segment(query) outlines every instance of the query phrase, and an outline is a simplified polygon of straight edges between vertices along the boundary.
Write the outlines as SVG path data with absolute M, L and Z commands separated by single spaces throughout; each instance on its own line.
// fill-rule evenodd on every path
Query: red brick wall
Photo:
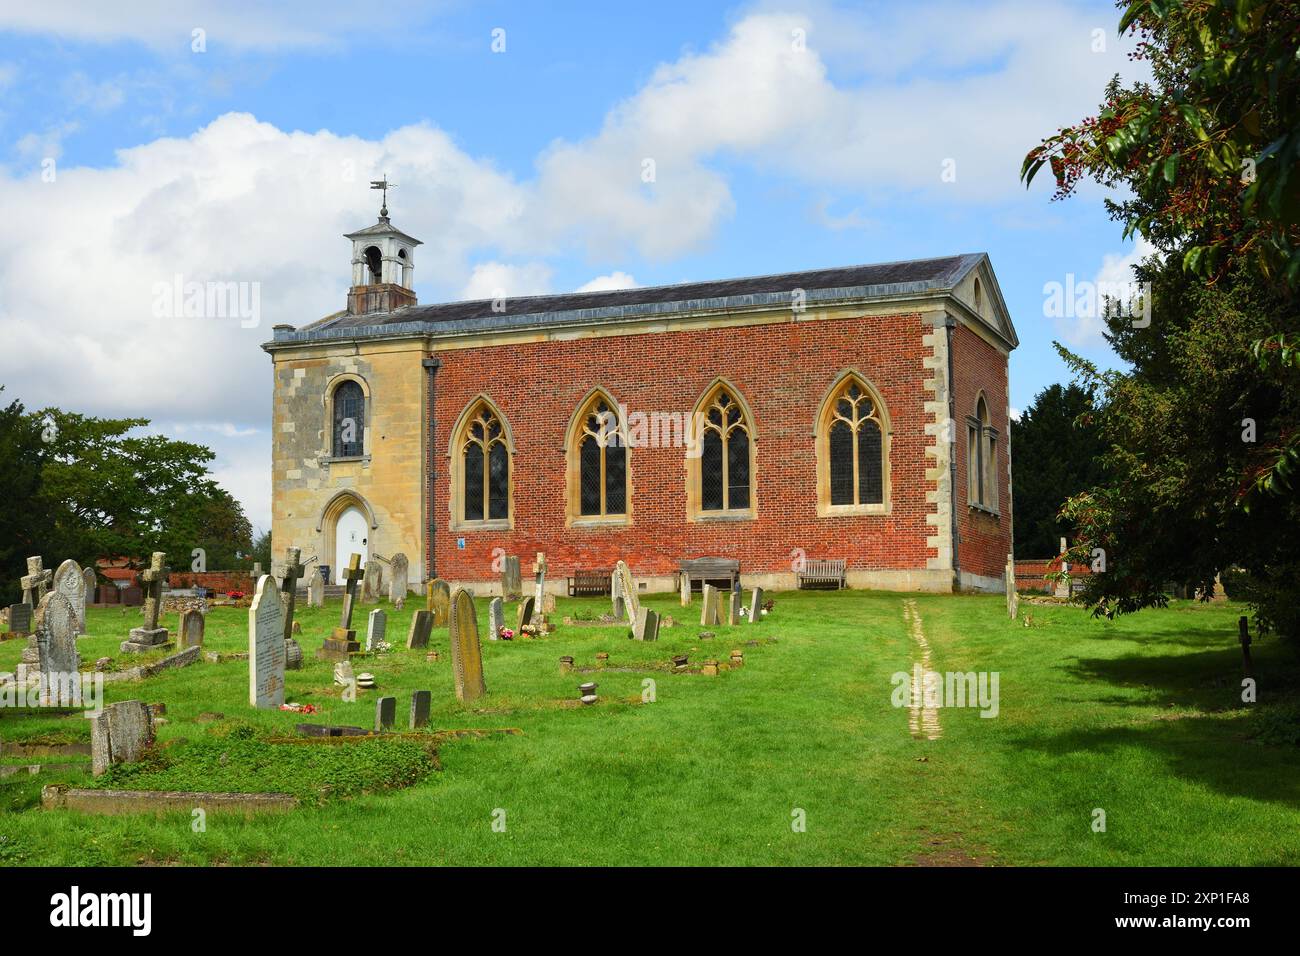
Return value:
M 953 331 L 953 375 L 957 460 L 957 520 L 959 533 L 957 563 L 963 571 L 998 578 L 1004 574 L 1007 555 L 1011 552 L 1010 536 L 1012 505 L 1008 481 L 1008 452 L 1009 424 L 1007 420 L 1007 361 L 1001 351 L 964 326 L 958 325 Z M 985 395 L 991 424 L 997 431 L 998 516 L 970 509 L 968 497 L 968 477 L 967 418 L 974 415 L 978 393 L 982 389 Z
M 1031 559 L 1015 561 L 1016 590 L 1053 590 L 1056 582 L 1045 580 L 1044 576 L 1050 572 L 1060 571 L 1060 557 L 1049 559 Z M 1091 575 L 1091 568 L 1085 564 L 1076 564 L 1071 567 L 1071 575 L 1076 578 Z
M 255 588 L 256 582 L 249 575 L 248 571 L 234 571 L 186 572 L 173 571 L 168 574 L 167 583 L 170 588 L 182 588 L 203 587 L 222 593 L 233 591 L 240 591 L 251 594 Z
M 739 558 L 742 573 L 789 572 L 792 550 L 802 548 L 809 558 L 846 558 L 850 569 L 923 569 L 929 556 L 926 492 L 934 487 L 925 477 L 924 391 L 923 322 L 910 315 L 687 331 L 446 351 L 437 384 L 436 565 L 440 577 L 462 580 L 491 579 L 492 548 L 521 556 L 526 575 L 533 553 L 543 549 L 557 575 L 578 567 L 610 567 L 623 557 L 637 574 L 669 574 L 683 557 L 722 556 Z M 577 405 L 594 386 L 602 386 L 630 410 L 689 413 L 717 375 L 734 385 L 753 412 L 757 483 L 755 520 L 686 522 L 685 459 L 681 448 L 631 448 L 632 526 L 612 529 L 566 528 L 564 436 Z M 890 515 L 817 518 L 814 425 L 821 399 L 842 371 L 852 366 L 883 394 L 892 426 Z M 514 531 L 450 531 L 448 436 L 467 404 L 483 391 L 508 418 L 516 445 L 512 478 Z

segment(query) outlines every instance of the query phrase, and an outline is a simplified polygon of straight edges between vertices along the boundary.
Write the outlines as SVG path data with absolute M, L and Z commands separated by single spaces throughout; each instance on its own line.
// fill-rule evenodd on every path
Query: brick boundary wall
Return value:
M 1046 559 L 1027 559 L 1015 561 L 1016 591 L 1040 590 L 1049 591 L 1055 587 L 1054 582 L 1043 580 L 1046 573 L 1060 571 L 1060 557 Z M 1086 565 L 1074 565 L 1071 570 L 1072 577 L 1083 577 L 1092 574 L 1091 569 Z
M 241 591 L 250 595 L 257 584 L 250 576 L 248 571 L 234 570 L 232 571 L 185 572 L 172 571 L 167 578 L 168 586 L 174 589 L 200 587 L 223 593 L 231 591 Z

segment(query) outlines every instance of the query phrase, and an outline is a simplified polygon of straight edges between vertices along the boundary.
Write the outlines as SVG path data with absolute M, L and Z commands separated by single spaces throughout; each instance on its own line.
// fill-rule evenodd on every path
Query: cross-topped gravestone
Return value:
M 293 547 L 287 547 L 285 554 L 285 561 L 280 589 L 285 610 L 284 632 L 283 636 L 286 641 L 291 640 L 296 601 L 297 586 L 298 580 L 305 574 L 305 568 L 300 559 L 301 552 L 299 548 Z
M 65 596 L 56 590 L 44 595 L 35 613 L 35 632 L 33 639 L 36 647 L 40 681 L 39 698 L 42 704 L 58 704 L 69 705 L 74 697 L 80 697 L 80 688 L 76 686 L 80 664 L 76 643 L 77 631 L 76 612 Z
M 54 573 L 52 581 L 53 589 L 62 594 L 69 600 L 76 614 L 78 634 L 85 634 L 85 609 L 86 603 L 85 582 L 79 565 L 71 558 L 61 563 Z
M 283 631 L 284 610 L 274 579 L 269 575 L 264 575 L 258 583 L 255 595 L 249 610 L 248 630 L 249 636 L 249 705 L 263 709 L 277 709 L 284 701 L 286 647 Z
M 37 607 L 44 596 L 52 581 L 52 571 L 43 568 L 43 559 L 39 556 L 31 556 L 26 559 L 27 574 L 19 580 L 23 590 L 23 602 L 33 608 Z
M 361 651 L 360 645 L 356 640 L 356 633 L 352 626 L 352 618 L 358 595 L 358 586 L 364 574 L 361 564 L 361 554 L 351 553 L 348 566 L 344 571 L 346 587 L 339 625 L 335 627 L 330 637 L 325 640 L 322 647 L 317 653 L 317 658 L 336 661 L 346 660 L 348 654 Z
M 505 556 L 501 572 L 502 590 L 502 595 L 505 600 L 513 601 L 518 600 L 522 597 L 522 587 L 520 563 L 518 556 Z
M 476 613 L 473 598 L 465 589 L 459 588 L 452 597 L 450 619 L 450 645 L 457 698 L 467 703 L 477 699 L 486 693 Z
M 540 624 L 544 622 L 544 591 L 547 566 L 544 552 L 537 552 L 536 559 L 533 565 L 534 579 L 534 602 L 531 623 Z
M 129 640 L 120 644 L 120 650 L 125 653 L 145 653 L 163 648 L 168 643 L 169 635 L 167 629 L 159 626 L 163 584 L 168 571 L 165 565 L 166 553 L 154 551 L 148 568 L 141 571 L 138 576 L 144 587 L 144 626 L 130 630 Z

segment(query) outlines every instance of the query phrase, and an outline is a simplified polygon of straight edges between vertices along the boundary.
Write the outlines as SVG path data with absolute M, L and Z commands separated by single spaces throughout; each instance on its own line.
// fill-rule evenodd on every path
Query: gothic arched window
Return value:
M 332 395 L 332 455 L 339 458 L 360 457 L 364 454 L 365 397 L 362 385 L 351 379 L 340 382 L 335 388 Z
M 968 479 L 968 504 L 996 512 L 998 508 L 997 465 L 997 432 L 991 425 L 986 398 L 980 393 L 976 403 L 975 414 L 967 419 L 968 427 L 967 465 Z
M 466 522 L 507 520 L 510 512 L 510 451 L 506 432 L 502 420 L 494 408 L 485 401 L 480 400 L 469 415 L 464 418 L 458 434 L 456 457 L 456 475 L 460 504 L 458 519 Z
M 575 519 L 590 518 L 624 518 L 628 511 L 628 477 L 627 435 L 616 405 L 604 392 L 596 391 L 586 402 L 575 419 L 568 442 L 570 484 L 570 517 Z
M 695 515 L 704 517 L 729 514 L 744 515 L 752 513 L 754 492 L 752 425 L 745 409 L 728 385 L 720 383 L 711 390 L 697 407 L 693 431 L 697 444 L 689 472 Z
M 887 418 L 883 404 L 872 388 L 858 374 L 850 373 L 843 376 L 827 397 L 820 411 L 816 428 L 818 471 L 818 513 L 827 514 L 846 512 L 881 512 L 886 508 L 888 495 L 888 437 Z

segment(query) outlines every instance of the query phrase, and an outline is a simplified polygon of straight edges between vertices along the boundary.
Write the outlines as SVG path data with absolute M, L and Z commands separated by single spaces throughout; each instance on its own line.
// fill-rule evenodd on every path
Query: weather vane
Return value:
M 387 189 L 395 187 L 398 184 L 389 183 L 385 172 L 384 178 L 380 180 L 370 182 L 370 189 L 378 189 L 382 191 L 382 204 L 380 213 L 380 217 L 385 219 L 389 216 L 386 201 L 386 195 Z

